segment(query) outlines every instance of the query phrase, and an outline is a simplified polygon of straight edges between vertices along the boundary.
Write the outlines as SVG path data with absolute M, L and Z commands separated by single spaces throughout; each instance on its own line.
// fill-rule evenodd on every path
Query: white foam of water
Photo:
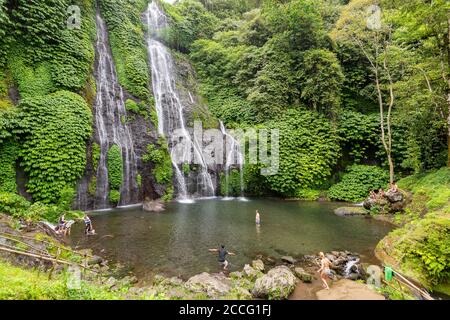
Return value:
M 168 24 L 168 20 L 165 14 L 159 7 L 154 0 L 148 6 L 145 16 L 146 23 L 149 29 L 147 42 L 149 58 L 151 66 L 152 80 L 152 85 L 158 119 L 158 134 L 168 137 L 169 145 L 169 150 L 171 155 L 172 165 L 175 170 L 175 177 L 179 201 L 189 202 L 191 196 L 188 192 L 187 183 L 184 175 L 181 170 L 180 165 L 176 160 L 186 163 L 190 163 L 190 150 L 194 152 L 194 162 L 199 164 L 200 169 L 197 181 L 197 192 L 202 196 L 211 196 L 215 194 L 215 190 L 211 175 L 208 171 L 207 165 L 201 150 L 201 142 L 197 141 L 196 136 L 192 139 L 185 125 L 185 120 L 183 112 L 184 106 L 180 98 L 178 90 L 176 87 L 176 71 L 174 62 L 171 54 L 167 47 L 158 40 L 159 33 L 167 30 Z M 175 158 L 175 152 L 174 143 L 170 143 L 173 134 L 176 130 L 182 134 L 183 140 L 187 147 L 180 160 Z

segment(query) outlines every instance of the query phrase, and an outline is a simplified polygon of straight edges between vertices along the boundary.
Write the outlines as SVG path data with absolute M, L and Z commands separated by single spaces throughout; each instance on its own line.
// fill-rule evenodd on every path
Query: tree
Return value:
M 344 80 L 344 76 L 341 69 L 339 62 L 335 54 L 327 50 L 321 49 L 313 49 L 305 52 L 302 67 L 297 74 L 301 84 L 301 98 L 305 99 L 308 104 L 313 106 L 314 110 L 324 112 L 334 116 L 336 114 L 341 102 L 341 86 Z
M 390 182 L 393 183 L 394 179 L 394 165 L 392 157 L 392 148 L 391 115 L 395 100 L 394 91 L 394 82 L 389 64 L 390 52 L 392 45 L 392 29 L 388 24 L 382 23 L 381 10 L 372 0 L 354 0 L 345 7 L 331 34 L 332 38 L 337 41 L 348 42 L 348 41 L 356 43 L 366 58 L 369 62 L 374 79 L 380 115 L 381 140 L 386 153 L 389 166 Z M 385 108 L 387 105 L 387 116 L 385 121 Z M 387 99 L 385 95 L 384 89 L 387 90 Z
M 420 57 L 417 62 L 417 77 L 422 77 L 424 83 L 433 103 L 433 107 L 440 117 L 446 121 L 447 129 L 447 164 L 450 168 L 450 2 L 446 0 L 425 1 L 417 0 L 402 1 L 398 0 L 386 0 L 385 3 L 388 7 L 397 9 L 394 21 L 399 27 L 394 39 L 407 49 L 419 52 Z M 414 76 L 410 80 L 415 81 Z M 446 105 L 445 109 L 440 107 Z

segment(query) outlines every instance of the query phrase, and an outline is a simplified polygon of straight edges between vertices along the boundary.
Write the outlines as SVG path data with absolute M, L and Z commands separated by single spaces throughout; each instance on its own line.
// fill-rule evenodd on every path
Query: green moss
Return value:
M 94 142 L 92 145 L 92 163 L 94 172 L 98 171 L 97 170 L 98 162 L 100 158 L 100 152 L 101 154 L 100 145 Z
M 120 192 L 116 190 L 111 190 L 109 193 L 109 198 L 110 202 L 114 205 L 117 205 L 120 199 Z
M 107 163 L 108 169 L 108 173 L 109 185 L 111 189 L 119 189 L 122 183 L 123 172 L 123 168 L 122 153 L 120 147 L 115 144 L 110 147 L 108 154 Z
M 154 164 L 154 168 L 152 171 L 155 177 L 157 183 L 163 184 L 167 184 L 171 182 L 173 175 L 173 171 L 172 164 L 167 144 L 163 138 L 159 138 L 157 145 L 149 144 L 147 147 L 147 153 L 143 155 L 142 160 L 145 162 L 151 162 Z
M 241 194 L 241 183 L 240 174 L 239 170 L 235 169 L 232 169 L 228 174 L 228 184 L 227 182 L 227 178 L 225 174 L 223 173 L 220 174 L 220 191 L 221 195 L 226 196 L 240 196 Z
M 96 176 L 93 176 L 90 181 L 88 187 L 88 192 L 91 196 L 95 196 L 96 192 Z
M 175 188 L 171 185 L 166 188 L 165 193 L 162 198 L 163 201 L 169 201 L 173 199 L 174 189 Z
M 146 1 L 140 0 L 135 1 L 119 0 L 101 0 L 99 2 L 102 14 L 108 27 L 110 44 L 120 84 L 130 93 L 137 98 L 144 100 L 148 100 L 150 94 L 148 89 L 150 82 L 147 61 L 147 54 L 145 46 L 144 37 L 140 15 L 144 10 L 146 5 Z
M 16 178 L 16 160 L 18 159 L 19 151 L 19 144 L 13 141 L 9 141 L 0 145 L 0 192 L 10 192 L 14 193 L 17 191 Z
M 143 187 L 142 186 L 142 177 L 139 173 L 136 177 L 136 181 L 139 188 Z
M 133 100 L 131 99 L 127 99 L 125 103 L 125 105 L 127 112 L 131 112 L 138 113 L 139 111 L 139 107 L 137 103 Z
M 142 116 L 146 119 L 149 117 L 149 112 L 148 107 L 145 101 L 142 101 L 138 103 L 131 99 L 127 99 L 125 103 L 125 105 L 127 112 L 135 114 L 138 114 Z

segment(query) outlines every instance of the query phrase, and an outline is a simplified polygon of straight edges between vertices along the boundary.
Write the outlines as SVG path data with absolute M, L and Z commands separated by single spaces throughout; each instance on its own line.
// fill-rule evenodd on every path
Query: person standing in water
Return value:
M 331 261 L 327 258 L 325 256 L 323 252 L 320 252 L 319 254 L 321 261 L 321 266 L 319 270 L 318 271 L 320 275 L 321 279 L 323 283 L 323 287 L 328 290 L 330 289 L 327 282 L 327 278 L 330 278 L 332 275 L 330 267 L 331 265 Z
M 258 225 L 259 227 L 260 223 L 260 214 L 258 210 L 256 210 L 256 215 L 255 219 L 256 225 Z
M 226 255 L 235 255 L 235 253 L 226 251 L 224 245 L 221 245 L 219 249 L 209 249 L 210 252 L 218 252 L 218 260 L 220 265 L 223 266 L 223 270 L 227 270 L 229 263 L 226 259 Z
M 87 235 L 94 234 L 95 232 L 92 227 L 92 223 L 90 218 L 86 213 L 83 218 L 83 220 L 85 224 L 85 234 Z

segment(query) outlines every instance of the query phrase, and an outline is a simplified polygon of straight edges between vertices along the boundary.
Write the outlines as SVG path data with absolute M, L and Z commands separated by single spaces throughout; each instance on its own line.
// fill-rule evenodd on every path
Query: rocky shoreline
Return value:
M 56 274 L 64 272 L 68 264 L 80 266 L 91 272 L 83 272 L 83 280 L 99 284 L 112 291 L 120 291 L 126 289 L 126 297 L 130 299 L 143 296 L 169 299 L 288 299 L 292 294 L 299 283 L 317 288 L 319 277 L 317 271 L 320 264 L 319 256 L 305 255 L 296 259 L 290 256 L 283 256 L 278 259 L 271 257 L 258 256 L 250 263 L 245 265 L 241 271 L 210 273 L 204 272 L 193 276 L 185 280 L 175 277 L 166 277 L 162 275 L 155 275 L 149 285 L 142 285 L 134 275 L 126 272 L 123 266 L 111 264 L 102 257 L 93 254 L 91 249 L 76 250 L 65 246 L 63 239 L 51 237 L 45 233 L 46 229 L 39 224 L 17 225 L 15 220 L 6 216 L 0 216 L 0 235 L 10 234 L 13 241 L 0 236 L 0 245 L 8 247 L 18 246 L 17 239 L 26 243 L 29 248 L 28 252 L 38 256 L 30 256 L 13 253 L 0 252 L 0 259 L 21 267 L 38 269 Z M 358 254 L 346 251 L 333 251 L 325 254 L 332 263 L 333 267 L 332 272 L 334 281 L 344 279 L 354 280 L 365 279 L 366 275 Z M 62 259 L 67 263 L 46 260 L 38 257 L 39 255 Z

